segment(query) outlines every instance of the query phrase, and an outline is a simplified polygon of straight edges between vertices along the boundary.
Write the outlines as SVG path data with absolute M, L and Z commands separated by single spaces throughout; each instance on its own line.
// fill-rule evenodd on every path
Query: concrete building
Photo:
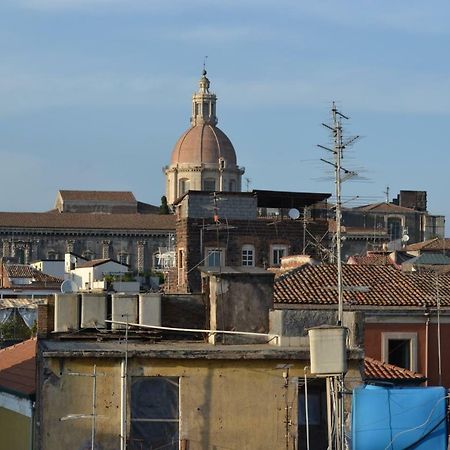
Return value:
M 131 270 L 138 272 L 147 272 L 152 270 L 157 263 L 159 253 L 168 248 L 175 229 L 175 218 L 171 215 L 155 214 L 155 207 L 137 201 L 131 192 L 101 191 L 58 191 L 54 209 L 48 212 L 37 213 L 19 212 L 0 212 L 0 257 L 8 261 L 25 264 L 41 260 L 58 260 L 63 258 L 66 252 L 74 252 L 87 260 L 103 258 L 112 258 L 130 266 Z
M 229 138 L 216 126 L 218 121 L 216 113 L 216 95 L 209 91 L 210 83 L 205 69 L 199 83 L 199 91 L 193 94 L 192 103 L 191 127 L 183 133 L 177 142 L 172 152 L 170 164 L 164 168 L 166 179 L 166 196 L 169 204 L 173 204 L 178 198 L 190 190 L 217 191 L 226 191 L 237 192 L 241 191 L 241 179 L 245 169 L 238 166 L 235 150 Z
M 450 339 L 450 274 L 445 274 L 438 277 L 433 273 L 404 272 L 391 265 L 343 265 L 344 311 L 352 311 L 364 315 L 364 325 L 358 332 L 363 335 L 365 355 L 380 361 L 422 373 L 430 385 L 443 385 L 450 388 L 450 361 L 447 348 L 444 343 Z M 306 265 L 280 276 L 274 283 L 274 320 L 277 319 L 286 336 L 291 333 L 296 336 L 306 334 L 305 328 L 309 327 L 308 321 L 328 323 L 335 321 L 337 308 L 336 266 L 327 264 L 313 266 Z M 442 348 L 438 343 L 440 338 Z
M 199 267 L 213 267 L 226 266 L 272 268 L 279 266 L 282 257 L 292 254 L 307 253 L 320 257 L 322 250 L 328 247 L 327 233 L 328 225 L 327 221 L 316 217 L 311 212 L 306 221 L 303 215 L 305 210 L 318 203 L 325 203 L 330 194 L 255 190 L 251 192 L 226 192 L 214 194 L 203 191 L 190 191 L 175 202 L 176 216 L 176 234 L 177 268 L 167 272 L 166 287 L 170 292 L 202 292 Z M 291 219 L 288 214 L 289 210 L 297 212 Z
M 105 326 L 102 330 L 83 326 L 76 311 L 68 307 L 69 316 L 52 315 L 52 303 L 39 307 L 35 450 L 56 450 L 61 448 L 82 449 L 91 447 L 92 438 L 105 450 L 128 449 L 156 448 L 200 450 L 218 448 L 237 448 L 245 450 L 305 448 L 304 377 L 307 373 L 312 413 L 318 420 L 310 424 L 316 450 L 327 449 L 327 410 L 325 381 L 310 374 L 306 368 L 309 364 L 308 341 L 293 340 L 288 343 L 271 334 L 268 317 L 272 302 L 271 274 L 264 271 L 226 268 L 220 275 L 212 270 L 204 272 L 208 293 L 199 304 L 206 302 L 203 328 L 211 326 L 211 330 L 200 329 L 198 319 L 192 320 L 192 296 L 185 296 L 172 311 L 164 306 L 166 299 L 161 297 L 161 325 L 183 323 L 180 330 L 129 330 L 127 341 L 123 329 Z M 346 387 L 361 384 L 362 349 L 353 338 L 349 350 L 349 369 L 346 376 Z M 60 320 L 66 321 L 71 313 L 77 325 L 66 332 L 60 331 Z M 97 416 L 94 435 L 90 415 L 93 410 Z M 63 302 L 72 302 L 72 296 L 62 296 L 55 302 Z M 151 316 L 137 318 L 143 326 Z M 86 419 L 75 420 L 76 415 L 86 415 Z M 227 339 L 216 339 L 227 332 Z

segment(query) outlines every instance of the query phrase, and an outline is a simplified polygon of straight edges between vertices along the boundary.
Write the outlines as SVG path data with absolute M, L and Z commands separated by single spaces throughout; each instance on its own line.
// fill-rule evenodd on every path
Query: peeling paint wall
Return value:
M 265 360 L 207 360 L 130 358 L 128 372 L 130 376 L 157 376 L 180 377 L 180 439 L 188 440 L 189 450 L 229 449 L 244 450 L 294 449 L 297 436 L 297 377 L 303 377 L 305 364 L 301 361 Z M 89 414 L 92 407 L 92 378 L 72 376 L 68 372 L 92 373 L 94 362 L 100 374 L 97 380 L 97 449 L 106 450 L 120 449 L 120 359 L 92 358 L 65 359 L 51 358 L 44 360 L 45 375 L 42 380 L 40 404 L 39 450 L 58 450 L 63 449 L 78 450 L 90 448 L 91 422 L 87 419 L 60 421 L 61 417 L 71 414 Z M 284 374 L 283 364 L 291 364 L 286 388 Z M 352 369 L 349 378 L 358 378 L 358 371 Z M 289 424 L 286 436 L 286 419 Z

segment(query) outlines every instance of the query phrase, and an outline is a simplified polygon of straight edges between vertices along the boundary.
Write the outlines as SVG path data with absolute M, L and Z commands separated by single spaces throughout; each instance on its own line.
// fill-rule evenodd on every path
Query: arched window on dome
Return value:
M 229 191 L 231 192 L 235 192 L 236 190 L 236 181 L 234 179 L 230 179 L 232 180 L 229 180 Z
M 183 195 L 184 194 L 189 191 L 190 187 L 190 180 L 186 178 L 183 178 L 179 180 L 179 196 Z
M 206 191 L 210 191 L 212 192 L 216 190 L 216 182 L 214 178 L 207 178 L 203 180 L 203 190 Z

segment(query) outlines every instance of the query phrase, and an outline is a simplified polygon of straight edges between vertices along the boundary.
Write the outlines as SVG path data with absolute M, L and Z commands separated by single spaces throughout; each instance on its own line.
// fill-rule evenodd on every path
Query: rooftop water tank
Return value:
M 347 372 L 347 355 L 346 348 L 347 328 L 338 326 L 321 326 L 308 330 L 310 345 L 310 361 L 311 373 L 320 376 L 328 376 L 342 374 Z

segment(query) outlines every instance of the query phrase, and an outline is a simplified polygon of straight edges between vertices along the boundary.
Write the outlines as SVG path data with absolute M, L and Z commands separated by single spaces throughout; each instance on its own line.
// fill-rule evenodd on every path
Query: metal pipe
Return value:
M 94 363 L 93 377 L 93 381 L 92 402 L 92 418 L 91 439 L 91 450 L 95 450 L 95 444 L 96 422 L 96 377 L 97 379 L 96 370 L 96 366 Z
M 310 450 L 310 445 L 309 426 L 309 421 L 308 400 L 308 394 L 307 381 L 306 368 L 308 367 L 305 367 L 304 372 L 305 392 L 305 411 L 306 431 L 306 450 Z
M 199 333 L 222 334 L 240 335 L 259 336 L 263 336 L 268 337 L 272 339 L 278 339 L 279 335 L 264 333 L 247 332 L 239 331 L 216 330 L 206 329 L 192 329 L 188 328 L 166 327 L 162 326 L 146 325 L 135 323 L 109 320 L 105 320 L 105 322 L 130 326 L 137 327 L 152 329 L 172 331 L 190 332 Z

